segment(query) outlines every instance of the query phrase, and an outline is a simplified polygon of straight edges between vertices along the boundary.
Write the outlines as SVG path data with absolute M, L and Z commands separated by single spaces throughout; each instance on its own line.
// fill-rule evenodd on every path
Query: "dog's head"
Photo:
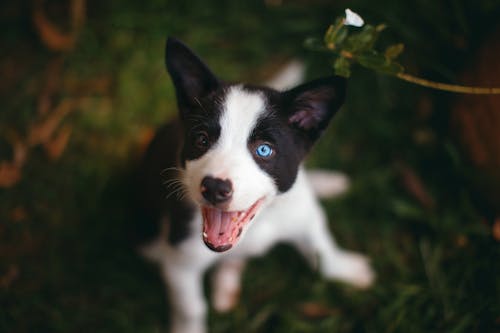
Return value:
M 201 206 L 203 218 L 203 238 L 208 247 L 217 252 L 226 251 L 236 244 L 242 233 L 256 214 L 276 196 L 287 191 L 293 186 L 301 162 L 343 102 L 345 95 L 345 79 L 333 76 L 315 80 L 284 92 L 279 92 L 268 88 L 237 84 L 230 84 L 219 80 L 201 60 L 188 48 L 177 40 L 169 38 L 166 47 L 166 65 L 175 86 L 178 105 L 184 133 L 184 142 L 181 152 L 181 163 L 184 169 L 182 180 L 191 199 Z

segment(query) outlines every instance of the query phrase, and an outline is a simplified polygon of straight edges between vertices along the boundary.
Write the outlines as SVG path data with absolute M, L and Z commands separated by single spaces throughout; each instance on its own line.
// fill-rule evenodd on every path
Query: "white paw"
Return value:
M 239 289 L 235 290 L 224 290 L 218 289 L 217 292 L 214 292 L 212 297 L 213 305 L 215 310 L 222 313 L 227 312 L 233 309 L 237 305 L 239 298 Z
M 338 196 L 344 193 L 349 189 L 350 185 L 350 180 L 348 176 L 340 172 L 321 170 L 315 169 L 317 170 L 308 170 L 307 175 L 310 183 L 313 189 L 315 194 L 320 198 L 324 199 L 333 198 Z
M 328 278 L 338 280 L 349 284 L 358 288 L 365 289 L 371 286 L 374 282 L 376 277 L 369 262 L 369 258 L 354 252 L 344 252 L 344 251 L 332 258 L 329 258 L 328 262 L 322 267 L 322 273 Z

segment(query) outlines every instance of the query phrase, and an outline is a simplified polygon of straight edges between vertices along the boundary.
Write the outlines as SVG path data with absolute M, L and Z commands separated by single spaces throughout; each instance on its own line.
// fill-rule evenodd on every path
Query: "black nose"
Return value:
M 214 205 L 228 201 L 232 197 L 233 191 L 232 184 L 230 180 L 225 180 L 208 176 L 202 179 L 201 186 L 201 193 L 204 198 L 209 202 Z

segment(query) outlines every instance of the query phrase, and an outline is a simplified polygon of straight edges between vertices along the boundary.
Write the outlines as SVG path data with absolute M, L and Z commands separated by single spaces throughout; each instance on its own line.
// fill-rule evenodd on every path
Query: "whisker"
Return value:
M 166 197 L 167 199 L 175 195 L 178 200 L 182 200 L 186 197 L 187 193 L 187 189 L 183 186 L 179 186 L 174 190 L 169 193 Z
M 169 167 L 164 169 L 160 172 L 160 176 L 164 176 L 166 172 L 177 172 L 181 174 L 185 171 L 184 170 L 180 168 L 176 167 Z
M 185 199 L 187 197 L 188 193 L 187 191 L 184 191 L 178 195 L 178 200 L 181 201 Z
M 176 178 L 171 178 L 173 179 L 167 179 L 163 184 L 168 193 L 167 192 L 166 199 L 167 199 L 175 195 L 178 200 L 181 200 L 185 198 L 187 194 L 187 189 L 185 185 L 180 179 Z
M 165 186 L 165 189 L 169 191 L 171 190 L 174 191 L 184 186 L 184 184 L 178 181 L 179 182 L 173 182 L 167 183 L 169 184 Z
M 209 113 L 207 111 L 201 103 L 198 98 L 195 97 L 194 99 L 195 101 L 205 113 Z
M 172 184 L 167 185 L 165 189 L 168 191 L 175 191 L 184 186 L 183 185 L 183 184 L 176 183 L 172 183 Z

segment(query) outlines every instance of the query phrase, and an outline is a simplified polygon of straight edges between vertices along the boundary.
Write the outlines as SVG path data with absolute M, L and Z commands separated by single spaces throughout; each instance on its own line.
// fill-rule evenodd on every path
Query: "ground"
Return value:
M 157 270 L 139 257 L 129 243 L 133 186 L 130 174 L 154 128 L 176 114 L 173 90 L 163 66 L 164 37 L 175 35 L 196 49 L 221 77 L 259 82 L 269 77 L 287 59 L 301 57 L 308 65 L 310 78 L 332 73 L 329 56 L 305 50 L 302 43 L 308 36 L 321 36 L 334 17 L 342 14 L 347 2 L 304 1 L 200 1 L 181 2 L 87 1 L 86 19 L 71 50 L 53 50 L 42 41 L 33 19 L 33 5 L 13 2 L 0 5 L 4 54 L 0 58 L 4 80 L 0 84 L 3 110 L 0 114 L 0 161 L 16 161 L 16 152 L 26 152 L 19 174 L 0 189 L 0 332 L 165 332 L 168 309 Z M 307 161 L 309 166 L 340 170 L 351 176 L 352 189 L 339 199 L 324 201 L 331 228 L 342 246 L 369 254 L 378 276 L 376 285 L 366 292 L 323 280 L 292 248 L 280 244 L 266 257 L 252 260 L 244 276 L 242 300 L 234 311 L 223 315 L 211 312 L 209 320 L 213 332 L 500 332 L 500 244 L 473 181 L 477 174 L 455 139 L 448 121 L 456 96 L 432 91 L 357 68 L 350 79 L 347 102 Z M 493 29 L 500 7 L 496 1 L 448 1 L 374 2 L 358 0 L 347 4 L 367 19 L 389 24 L 387 42 L 404 41 L 406 50 L 401 62 L 413 73 L 456 83 L 478 47 Z M 54 1 L 46 1 L 48 17 L 55 22 L 64 21 L 66 8 Z

